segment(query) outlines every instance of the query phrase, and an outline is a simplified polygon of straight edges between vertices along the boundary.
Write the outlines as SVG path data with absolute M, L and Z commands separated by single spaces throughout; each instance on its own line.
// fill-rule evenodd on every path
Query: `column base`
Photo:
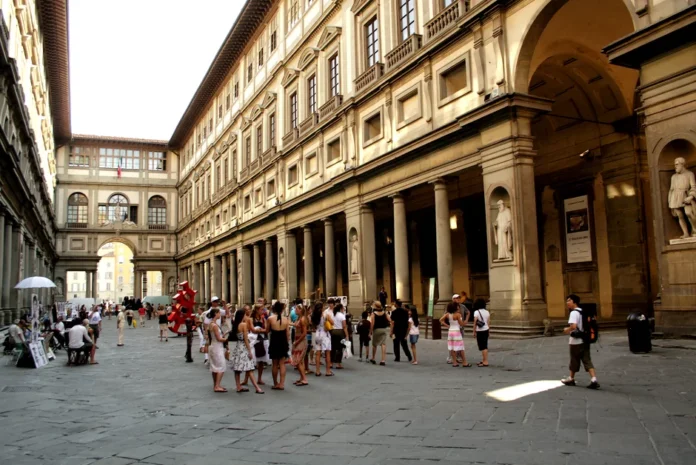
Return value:
M 655 311 L 655 316 L 656 332 L 660 332 L 666 337 L 696 337 L 696 311 L 692 310 L 667 310 L 656 306 Z

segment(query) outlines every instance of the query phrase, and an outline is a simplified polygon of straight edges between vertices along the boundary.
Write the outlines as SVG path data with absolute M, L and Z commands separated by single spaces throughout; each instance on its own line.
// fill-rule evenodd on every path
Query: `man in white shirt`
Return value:
M 61 346 L 65 346 L 65 339 L 64 335 L 65 331 L 65 328 L 62 315 L 59 315 L 57 320 L 53 326 L 53 336 L 58 342 Z
M 9 344 L 8 350 L 12 350 L 14 347 L 19 346 L 26 343 L 24 335 L 24 330 L 25 332 L 27 326 L 25 321 L 17 319 L 8 329 L 9 337 Z
M 87 352 L 92 350 L 93 344 L 88 331 L 89 320 L 85 319 L 81 325 L 73 326 L 69 331 L 69 348 L 73 350 L 81 350 Z
M 590 374 L 591 378 L 591 382 L 587 387 L 590 389 L 598 389 L 600 386 L 597 380 L 596 373 L 591 358 L 591 353 L 590 344 L 582 337 L 583 329 L 583 322 L 582 309 L 579 307 L 580 299 L 577 295 L 572 294 L 567 297 L 566 303 L 570 311 L 569 320 L 569 326 L 564 329 L 564 334 L 570 334 L 569 342 L 570 352 L 569 377 L 561 380 L 562 383 L 567 386 L 576 386 L 574 375 L 579 372 L 581 362 L 584 367 Z
M 117 346 L 120 347 L 124 346 L 124 341 L 125 319 L 125 315 L 122 306 L 118 312 L 117 319 L 118 341 Z

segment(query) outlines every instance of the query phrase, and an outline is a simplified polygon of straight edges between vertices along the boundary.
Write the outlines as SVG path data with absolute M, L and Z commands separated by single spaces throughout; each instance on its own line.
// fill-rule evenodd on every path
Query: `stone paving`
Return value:
M 233 374 L 227 371 L 223 383 L 231 392 L 214 395 L 211 378 L 197 351 L 194 364 L 184 364 L 185 338 L 170 338 L 168 343 L 157 342 L 155 321 L 145 328 L 126 329 L 126 347 L 116 348 L 115 319 L 105 321 L 98 357 L 99 366 L 66 367 L 64 351 L 48 366 L 38 370 L 20 369 L 0 363 L 0 462 L 4 464 L 68 464 L 121 465 L 132 464 L 261 464 L 372 465 L 376 464 L 441 465 L 468 464 L 696 464 L 696 350 L 678 341 L 661 341 L 651 355 L 630 354 L 624 332 L 606 333 L 593 355 L 602 389 L 596 392 L 580 387 L 557 387 L 556 381 L 567 373 L 567 338 L 543 338 L 521 341 L 491 340 L 491 368 L 453 368 L 445 363 L 445 341 L 421 341 L 418 346 L 420 366 L 393 362 L 390 356 L 386 368 L 350 360 L 334 378 L 310 376 L 310 387 L 292 387 L 293 373 L 284 392 L 267 390 L 266 395 L 235 394 Z M 520 385 L 550 389 L 523 396 L 513 388 L 514 400 L 503 401 L 486 393 Z M 474 340 L 467 334 L 470 361 L 479 361 Z M 588 383 L 584 372 L 577 378 L 582 387 Z

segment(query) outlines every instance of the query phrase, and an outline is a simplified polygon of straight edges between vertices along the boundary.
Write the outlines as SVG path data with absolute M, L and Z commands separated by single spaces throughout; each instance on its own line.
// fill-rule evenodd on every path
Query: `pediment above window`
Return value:
M 299 75 L 299 71 L 298 69 L 290 68 L 286 68 L 283 77 L 281 81 L 281 86 L 286 87 L 292 83 Z
M 338 37 L 342 34 L 342 27 L 332 26 L 326 26 L 318 42 L 318 48 L 323 51 Z
M 305 70 L 309 65 L 311 65 L 318 56 L 321 49 L 314 47 L 307 47 L 302 53 L 299 60 L 299 66 L 301 70 Z
M 251 110 L 250 119 L 253 121 L 257 119 L 263 112 L 261 105 L 256 104 Z
M 246 117 L 242 117 L 242 121 L 241 126 L 242 131 L 246 130 L 251 124 L 251 119 L 250 119 Z
M 237 136 L 236 132 L 231 132 L 226 142 L 226 145 L 229 146 L 235 145 L 237 140 Z
M 376 2 L 376 0 L 355 0 L 351 10 L 355 15 L 360 14 L 360 13 L 365 7 L 374 2 Z
M 261 104 L 262 109 L 267 109 L 276 99 L 276 93 L 268 91 L 265 95 L 263 100 Z

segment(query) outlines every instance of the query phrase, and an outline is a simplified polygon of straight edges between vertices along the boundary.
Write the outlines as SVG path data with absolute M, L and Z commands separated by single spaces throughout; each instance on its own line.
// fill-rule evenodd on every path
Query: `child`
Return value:
M 371 324 L 368 318 L 368 312 L 364 311 L 361 316 L 361 320 L 358 325 L 357 330 L 359 337 L 360 352 L 359 355 L 359 361 L 362 361 L 362 357 L 363 347 L 365 347 L 366 355 L 366 361 L 370 360 L 369 359 L 369 355 L 370 335 Z

